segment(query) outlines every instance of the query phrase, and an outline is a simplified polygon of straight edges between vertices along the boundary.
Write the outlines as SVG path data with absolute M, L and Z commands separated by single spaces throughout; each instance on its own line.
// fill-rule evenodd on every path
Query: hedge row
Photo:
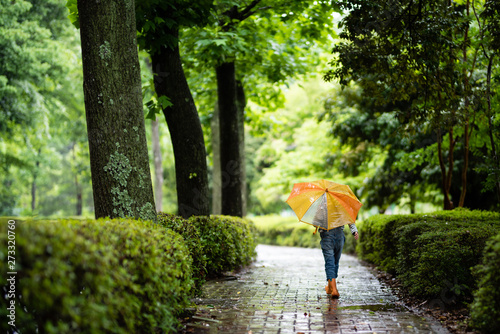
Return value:
M 500 233 L 488 241 L 484 254 L 483 260 L 481 265 L 477 266 L 475 274 L 478 279 L 478 288 L 474 294 L 474 300 L 471 306 L 471 325 L 483 333 L 489 333 L 493 334 L 500 333 L 500 244 Z
M 182 238 L 178 234 L 147 222 L 123 219 L 117 220 L 80 221 L 72 220 L 16 222 L 15 233 L 17 282 L 15 287 L 16 305 L 16 326 L 21 333 L 133 333 L 174 332 L 177 312 L 187 306 L 192 282 L 191 275 L 191 258 Z M 2 223 L 0 228 L 1 260 L 0 273 L 2 281 L 6 282 L 7 268 L 7 241 L 6 224 Z M 1 298 L 1 319 L 7 319 L 6 299 Z M 10 328 L 5 320 L 1 322 L 4 332 Z
M 251 221 L 235 217 L 223 216 L 194 216 L 188 219 L 164 213 L 158 213 L 158 223 L 167 228 L 181 234 L 184 238 L 193 258 L 193 276 L 198 289 L 204 281 L 206 277 L 210 278 L 220 275 L 225 272 L 233 270 L 251 263 L 256 255 L 255 249 L 257 244 L 255 227 Z
M 381 269 L 398 275 L 403 285 L 414 295 L 429 299 L 434 299 L 440 303 L 452 303 L 468 301 L 472 300 L 472 294 L 477 285 L 472 268 L 480 262 L 487 240 L 500 231 L 500 213 L 473 211 L 462 209 L 426 214 L 402 215 L 380 215 L 372 217 L 359 226 L 361 237 L 356 249 L 360 258 L 375 264 Z
M 255 255 L 255 236 L 251 223 L 237 218 L 221 217 L 201 217 L 185 220 L 176 216 L 160 214 L 160 224 L 125 219 L 99 220 L 16 221 L 15 230 L 17 281 L 15 287 L 16 313 L 16 326 L 18 331 L 24 333 L 168 333 L 177 331 L 178 316 L 189 304 L 189 297 L 201 287 L 206 276 L 213 276 L 249 263 Z M 0 221 L 0 279 L 6 283 L 8 269 L 7 252 L 7 220 Z M 9 312 L 5 293 L 11 288 L 6 284 L 0 303 L 0 318 L 7 319 Z M 3 320 L 1 327 L 4 332 L 13 329 Z M 194 280 L 196 288 L 192 289 Z

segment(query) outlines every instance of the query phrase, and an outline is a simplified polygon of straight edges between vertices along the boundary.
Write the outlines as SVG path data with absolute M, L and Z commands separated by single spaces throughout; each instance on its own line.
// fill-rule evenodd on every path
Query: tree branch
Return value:
M 252 9 L 258 5 L 261 1 L 262 0 L 253 0 L 251 4 L 247 6 L 244 10 L 239 13 L 239 15 L 238 19 L 241 21 L 245 20 L 247 18 L 255 13 L 255 11 L 252 12 Z

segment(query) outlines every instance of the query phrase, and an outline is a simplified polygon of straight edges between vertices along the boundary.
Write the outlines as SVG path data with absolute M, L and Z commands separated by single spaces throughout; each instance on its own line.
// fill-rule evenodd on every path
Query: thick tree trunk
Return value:
M 235 66 L 234 62 L 220 64 L 216 69 L 218 94 L 220 125 L 221 168 L 222 172 L 222 214 L 243 217 L 242 202 L 241 163 L 239 139 L 240 139 L 238 121 L 237 94 L 236 92 L 237 88 L 235 76 Z
M 146 139 L 142 100 L 140 70 L 136 40 L 135 9 L 134 0 L 122 1 L 78 1 L 81 37 L 85 103 L 95 211 L 95 217 L 133 217 L 156 221 L 156 217 Z
M 162 202 L 163 194 L 162 190 L 163 182 L 163 172 L 161 150 L 160 141 L 159 126 L 159 122 L 157 119 L 151 122 L 152 129 L 152 145 L 154 165 L 155 176 L 154 187 L 154 192 L 156 207 L 156 211 L 158 212 L 162 211 Z
M 203 134 L 199 117 L 183 70 L 178 46 L 174 49 L 164 47 L 158 52 L 152 56 L 153 69 L 155 76 L 155 89 L 158 96 L 168 96 L 173 105 L 163 110 L 171 137 L 175 159 L 176 181 L 179 214 L 185 218 L 195 215 L 210 215 L 208 178 L 205 147 Z M 179 31 L 172 31 L 172 35 L 177 36 Z
M 211 122 L 212 138 L 211 142 L 212 146 L 212 162 L 213 166 L 212 175 L 212 214 L 217 215 L 221 215 L 221 179 L 220 156 L 220 125 L 219 112 L 218 101 L 214 108 L 213 116 Z

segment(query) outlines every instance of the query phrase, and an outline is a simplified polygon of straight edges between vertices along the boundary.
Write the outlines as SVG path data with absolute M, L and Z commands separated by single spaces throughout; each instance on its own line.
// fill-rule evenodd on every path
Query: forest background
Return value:
M 500 190 L 500 173 L 496 147 L 499 138 L 498 57 L 499 42 L 498 5 L 492 1 L 435 1 L 419 1 L 423 8 L 411 7 L 411 1 L 374 1 L 364 6 L 356 5 L 356 1 L 299 1 L 293 10 L 278 1 L 272 6 L 265 1 L 220 1 L 210 16 L 229 16 L 232 9 L 241 14 L 249 7 L 252 14 L 238 20 L 239 27 L 227 32 L 219 20 L 207 20 L 202 28 L 190 22 L 179 29 L 180 55 L 202 126 L 206 149 L 212 213 L 220 213 L 220 193 L 213 176 L 218 170 L 217 107 L 216 58 L 234 59 L 238 80 L 245 89 L 243 162 L 245 167 L 243 201 L 246 215 L 290 214 L 285 202 L 293 183 L 323 178 L 349 184 L 364 204 L 361 217 L 380 212 L 419 212 L 462 206 L 474 209 L 498 209 Z M 69 19 L 66 0 L 0 0 L 0 215 L 58 217 L 94 215 L 84 100 L 80 34 Z M 159 98 L 154 90 L 152 61 L 148 53 L 141 49 L 140 55 L 145 117 L 157 118 L 156 122 L 148 119 L 146 124 L 151 172 L 157 196 L 157 209 L 173 213 L 178 212 L 175 161 L 168 127 L 159 109 L 169 108 L 169 100 Z M 155 20 L 138 26 L 143 34 L 155 29 Z M 412 28 L 407 35 L 401 25 Z

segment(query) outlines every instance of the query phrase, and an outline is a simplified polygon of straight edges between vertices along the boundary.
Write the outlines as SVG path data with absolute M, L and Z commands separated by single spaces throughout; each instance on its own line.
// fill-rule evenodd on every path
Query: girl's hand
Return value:
M 358 232 L 355 232 L 354 235 L 355 240 L 358 240 L 359 236 Z

